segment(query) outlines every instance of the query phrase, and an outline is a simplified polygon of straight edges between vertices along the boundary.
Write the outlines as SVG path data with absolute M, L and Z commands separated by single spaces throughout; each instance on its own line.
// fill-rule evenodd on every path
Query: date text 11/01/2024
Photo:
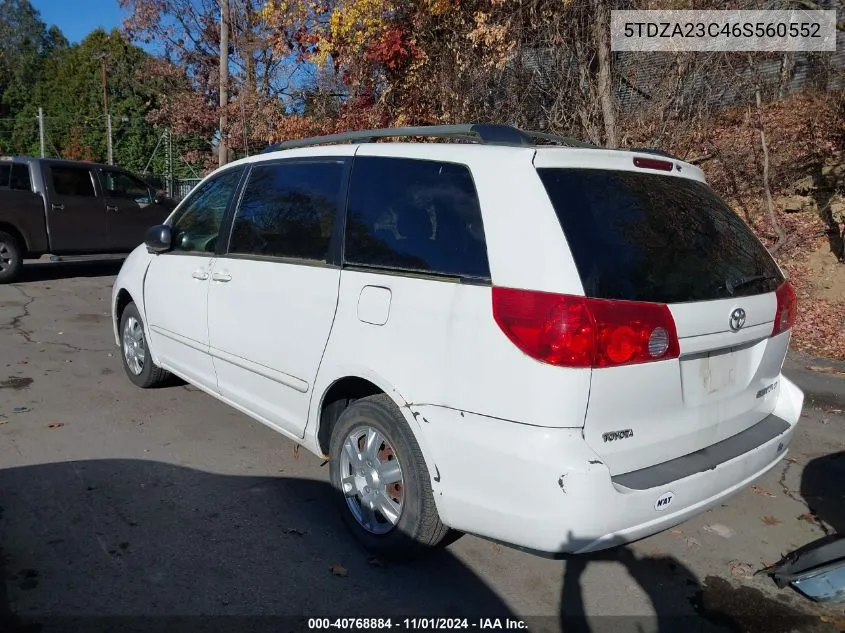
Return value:
M 310 631 L 321 630 L 375 631 L 384 630 L 447 630 L 451 629 L 462 630 L 490 630 L 527 629 L 527 625 L 522 620 L 509 618 L 441 618 L 428 617 L 420 618 L 308 618 L 307 627 Z

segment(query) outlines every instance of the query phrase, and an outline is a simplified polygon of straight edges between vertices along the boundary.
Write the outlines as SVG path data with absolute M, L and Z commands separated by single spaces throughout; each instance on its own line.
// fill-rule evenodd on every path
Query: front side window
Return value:
M 141 180 L 123 172 L 102 169 L 101 172 L 104 191 L 107 197 L 127 199 L 132 200 L 140 204 L 149 204 L 152 202 L 149 189 Z
M 91 171 L 87 168 L 82 167 L 60 166 L 51 166 L 52 177 L 55 193 L 60 196 L 96 197 Z
M 190 194 L 171 223 L 173 250 L 185 252 L 214 253 L 221 224 L 229 203 L 241 177 L 242 169 L 231 169 L 205 182 Z
M 346 230 L 345 260 L 348 264 L 462 277 L 489 278 L 489 270 L 480 205 L 470 170 L 464 165 L 425 160 L 376 157 L 360 157 L 355 159 L 351 179 Z
M 230 254 L 304 259 L 323 262 L 327 261 L 329 246 L 337 215 L 343 180 L 344 164 L 343 160 L 326 160 L 311 162 L 295 162 L 260 165 L 253 167 L 237 214 L 234 221 L 229 249 Z

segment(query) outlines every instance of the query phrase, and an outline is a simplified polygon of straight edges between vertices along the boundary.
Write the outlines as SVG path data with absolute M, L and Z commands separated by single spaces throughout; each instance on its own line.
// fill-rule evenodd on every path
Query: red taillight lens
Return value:
M 797 300 L 794 290 L 789 282 L 784 282 L 776 291 L 777 306 L 772 336 L 779 334 L 791 328 L 795 321 L 797 306 Z
M 582 297 L 495 287 L 492 294 L 494 318 L 501 329 L 519 349 L 535 359 L 555 365 L 571 367 L 607 367 L 675 358 L 679 355 L 679 346 L 674 321 L 667 306 L 659 304 L 591 299 Z
M 573 367 L 590 367 L 593 361 L 595 344 L 595 329 L 592 317 L 584 304 L 575 297 L 568 297 L 551 293 L 533 292 L 506 288 L 494 287 L 492 292 L 494 317 L 498 325 L 517 347 L 533 358 L 552 364 Z
M 667 171 L 672 171 L 673 167 L 673 163 L 668 161 L 649 158 L 635 157 L 633 160 L 635 166 L 642 168 L 646 168 Z

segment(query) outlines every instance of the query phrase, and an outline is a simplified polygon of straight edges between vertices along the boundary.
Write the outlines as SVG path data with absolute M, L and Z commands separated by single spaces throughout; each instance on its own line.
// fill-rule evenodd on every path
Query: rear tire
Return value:
M 168 378 L 169 373 L 153 363 L 146 339 L 144 324 L 136 305 L 132 302 L 126 306 L 121 316 L 119 332 L 120 336 L 120 347 L 122 363 L 125 371 L 130 380 L 137 386 L 145 389 L 160 385 Z
M 355 537 L 365 548 L 381 558 L 403 561 L 417 557 L 438 545 L 450 530 L 442 523 L 436 509 L 428 470 L 418 443 L 396 405 L 385 393 L 358 399 L 343 411 L 333 428 L 330 443 L 330 476 L 343 521 Z
M 16 280 L 20 275 L 23 263 L 24 248 L 17 238 L 6 232 L 0 230 L 0 284 L 5 283 L 10 283 Z

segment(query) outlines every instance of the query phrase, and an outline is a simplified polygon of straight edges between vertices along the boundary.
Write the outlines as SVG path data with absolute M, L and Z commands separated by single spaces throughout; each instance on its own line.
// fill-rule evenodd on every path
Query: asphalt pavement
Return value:
M 798 354 L 787 363 L 787 373 L 811 394 L 788 458 L 760 481 L 725 504 L 674 529 L 620 549 L 565 561 L 545 559 L 467 535 L 413 566 L 388 564 L 370 557 L 347 535 L 330 501 L 327 467 L 290 441 L 189 386 L 177 382 L 148 392 L 134 388 L 124 375 L 110 326 L 109 296 L 120 262 L 70 264 L 42 262 L 27 267 L 20 283 L 0 287 L 0 573 L 0 631 L 283 631 L 307 625 L 307 617 L 393 618 L 394 629 L 416 628 L 406 617 L 468 617 L 470 628 L 482 628 L 483 618 L 510 618 L 538 631 L 743 631 L 767 633 L 845 630 L 845 607 L 816 606 L 789 589 L 779 590 L 766 575 L 752 575 L 789 551 L 833 532 L 845 532 L 845 370 Z

